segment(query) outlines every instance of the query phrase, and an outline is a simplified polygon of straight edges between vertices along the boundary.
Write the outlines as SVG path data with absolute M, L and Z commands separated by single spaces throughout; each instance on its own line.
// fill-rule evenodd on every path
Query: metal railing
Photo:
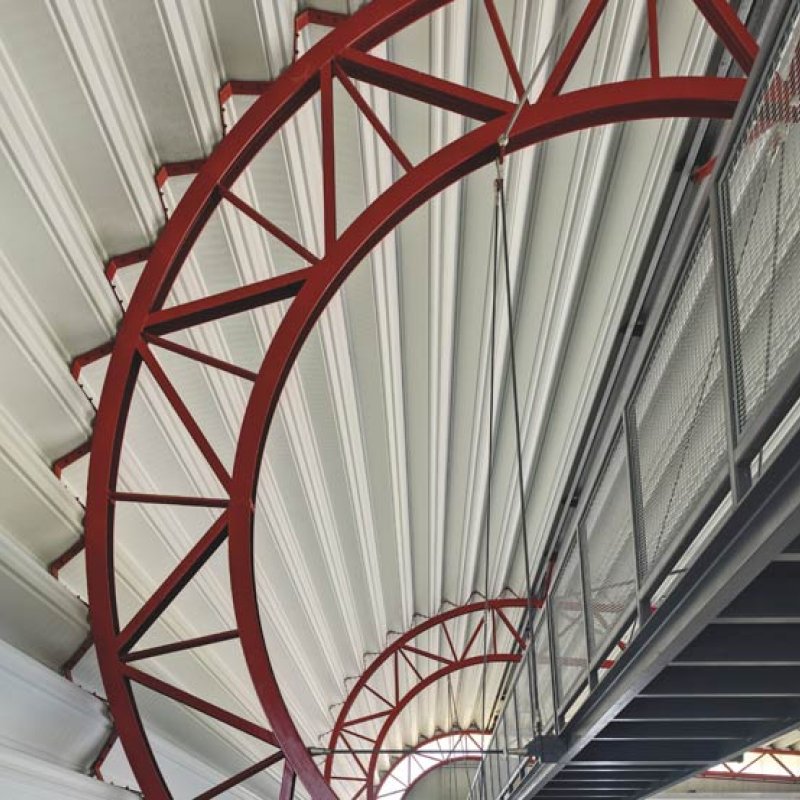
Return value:
M 475 775 L 470 799 L 511 797 L 536 764 L 528 753 L 532 740 L 557 736 L 614 665 L 615 656 L 635 637 L 654 607 L 677 584 L 681 572 L 760 475 L 765 464 L 780 449 L 781 437 L 800 414 L 800 43 L 800 1 L 791 0 L 770 53 L 762 56 L 760 73 L 752 79 L 711 187 L 697 209 L 684 252 L 677 254 L 676 275 L 637 371 L 631 376 L 617 422 L 585 472 L 587 489 L 558 534 L 560 556 L 545 605 L 534 621 L 526 655 L 509 682 L 489 749 Z

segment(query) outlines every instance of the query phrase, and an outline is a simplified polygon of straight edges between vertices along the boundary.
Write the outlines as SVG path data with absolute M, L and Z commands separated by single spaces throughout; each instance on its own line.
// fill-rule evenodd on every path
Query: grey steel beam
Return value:
M 603 800 L 625 800 L 634 796 L 633 792 L 625 793 L 619 790 L 614 791 L 597 795 L 589 794 L 585 794 L 575 790 L 571 790 L 563 793 L 556 793 L 550 794 L 543 791 L 536 796 L 542 798 L 554 798 L 554 800 L 581 800 L 585 797 L 599 797 Z
M 800 669 L 793 666 L 760 666 L 730 667 L 688 666 L 674 665 L 668 667 L 641 692 L 642 696 L 663 697 L 712 697 L 716 696 L 739 697 L 800 697 Z
M 611 800 L 617 798 L 631 798 L 639 795 L 646 791 L 648 787 L 627 788 L 617 787 L 603 792 L 587 791 L 572 788 L 557 792 L 549 793 L 542 792 L 536 797 L 545 798 L 554 798 L 554 800 L 569 800 L 569 798 L 597 798 L 600 800 Z
M 695 741 L 614 741 L 594 740 L 575 757 L 575 763 L 616 766 L 621 765 L 662 765 L 689 766 L 696 765 L 700 767 L 722 761 L 731 750 L 730 743 L 700 740 Z
M 615 787 L 602 790 L 584 790 L 572 788 L 567 788 L 563 790 L 544 790 L 536 796 L 540 798 L 554 798 L 557 800 L 569 800 L 569 798 L 599 798 L 602 800 L 609 800 L 613 798 L 628 796 L 632 796 L 641 792 L 644 787 Z
M 644 588 L 647 579 L 649 558 L 644 526 L 644 502 L 642 492 L 641 469 L 639 457 L 638 429 L 633 408 L 627 405 L 623 417 L 623 433 L 626 449 L 626 464 L 628 472 L 629 492 L 632 513 L 631 520 L 632 525 L 636 586 L 637 621 L 639 628 L 645 624 L 650 614 L 650 595 Z
M 549 797 L 556 798 L 583 797 L 589 797 L 606 798 L 631 795 L 649 787 L 646 786 L 642 787 L 627 786 L 613 786 L 600 789 L 594 788 L 580 788 L 568 787 L 561 789 L 547 787 L 540 792 L 537 797 L 545 798 Z
M 645 772 L 652 774 L 669 774 L 670 768 L 663 765 L 611 765 L 601 766 L 584 764 L 577 762 L 573 762 L 560 773 L 558 777 L 574 774 L 579 774 L 583 777 L 595 774 L 598 775 L 617 775 L 624 774 L 626 778 Z
M 542 797 L 552 796 L 554 797 L 572 795 L 603 798 L 611 795 L 628 794 L 640 795 L 646 792 L 652 784 L 639 782 L 639 783 L 628 782 L 615 784 L 611 783 L 601 786 L 577 783 L 563 784 L 551 787 L 549 786 L 537 796 Z
M 624 784 L 623 788 L 629 788 L 633 789 L 647 787 L 653 783 L 653 779 L 624 779 L 620 778 L 612 779 L 611 778 L 601 781 L 571 780 L 556 780 L 549 784 L 546 790 L 553 788 L 564 789 L 577 789 L 588 790 L 592 789 L 597 790 L 612 788 L 616 785 L 620 785 Z
M 800 536 L 794 542 L 787 547 L 785 553 L 796 554 L 800 554 Z
M 676 659 L 676 663 L 700 665 L 757 665 L 761 664 L 782 665 L 800 665 L 800 624 L 779 623 L 770 625 L 762 624 L 712 624 Z
M 596 737 L 596 741 L 601 740 L 661 740 L 665 741 L 704 740 L 746 739 L 755 732 L 755 723 L 747 721 L 716 720 L 718 721 L 660 721 L 656 722 L 630 721 L 612 722 Z
M 659 698 L 640 697 L 634 700 L 617 715 L 617 720 L 639 720 L 646 721 L 669 720 L 732 720 L 779 721 L 789 718 L 800 718 L 800 701 L 790 700 L 783 698 L 706 698 L 701 705 L 695 700 L 676 698 L 663 699 Z
M 550 783 L 547 788 L 554 787 L 563 787 L 568 786 L 573 788 L 599 786 L 614 786 L 619 785 L 626 789 L 629 786 L 633 788 L 652 785 L 659 777 L 659 774 L 643 773 L 636 773 L 646 777 L 624 777 L 624 773 L 614 773 L 614 777 L 596 778 L 580 778 L 577 776 L 570 776 L 569 779 L 559 780 L 555 780 Z
M 724 609 L 720 615 L 721 621 L 734 621 L 755 623 L 800 622 L 800 592 L 798 588 L 800 577 L 800 568 L 797 563 L 791 562 L 777 561 L 771 564 Z
M 769 741 L 781 738 L 785 734 L 792 732 L 797 726 L 797 720 L 794 720 L 790 725 L 786 725 L 782 728 L 777 727 L 773 724 L 764 728 L 758 736 L 746 745 L 742 745 L 738 751 L 729 753 L 725 757 L 718 759 L 713 763 L 720 763 L 734 761 L 747 750 L 768 746 Z M 656 792 L 661 792 L 682 782 L 696 775 L 698 771 L 696 766 L 686 769 L 677 769 L 667 778 L 660 780 L 647 794 L 651 795 Z M 714 766 L 710 762 L 709 766 Z

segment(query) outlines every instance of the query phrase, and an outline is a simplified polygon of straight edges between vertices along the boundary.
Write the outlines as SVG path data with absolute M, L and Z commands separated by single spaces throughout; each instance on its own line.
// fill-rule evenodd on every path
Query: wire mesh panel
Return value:
M 490 754 L 485 757 L 484 761 L 487 771 L 486 777 L 487 783 L 487 794 L 492 798 L 497 797 L 499 790 L 497 779 L 497 754 Z M 490 745 L 494 750 L 495 745 L 493 741 Z
M 498 756 L 497 762 L 498 780 L 498 793 L 504 788 L 510 777 L 510 769 L 506 752 L 509 746 L 506 734 L 506 721 L 504 716 L 498 718 L 496 725 L 496 748 L 502 751 Z
M 546 613 L 542 612 L 541 621 L 536 627 L 532 652 L 534 657 L 535 677 L 537 684 L 537 694 L 538 706 L 536 710 L 538 720 L 541 726 L 542 732 L 548 732 L 553 725 L 555 704 L 554 699 L 554 689 L 552 681 L 551 662 L 551 650 L 549 640 L 549 627 Z
M 779 53 L 775 69 L 740 136 L 738 146 L 721 180 L 722 208 L 735 366 L 737 371 L 737 425 L 742 431 L 778 375 L 797 352 L 800 341 L 800 153 L 800 61 L 798 57 L 798 35 L 800 28 L 796 19 Z
M 517 738 L 519 748 L 525 748 L 534 736 L 533 701 L 529 671 L 530 663 L 526 660 L 519 671 L 517 680 L 514 687 L 514 692 L 516 704 L 518 727 L 518 734 Z
M 701 235 L 685 270 L 631 403 L 633 445 L 638 457 L 643 508 L 641 512 L 644 545 L 639 554 L 643 574 L 649 574 L 666 550 L 695 504 L 706 491 L 725 458 L 727 449 L 720 349 L 715 301 L 715 281 L 711 238 L 707 226 Z
M 588 603 L 592 633 L 593 655 L 608 644 L 610 637 L 614 635 L 624 613 L 635 601 L 637 585 L 635 572 L 636 567 L 628 470 L 624 439 L 618 432 L 587 508 L 584 519 L 587 553 L 587 572 Z
M 506 745 L 508 751 L 513 751 L 519 749 L 518 731 L 515 696 L 512 689 L 510 693 L 504 709 L 503 716 L 505 725 Z
M 552 621 L 554 630 L 555 654 L 555 661 L 560 690 L 559 701 L 563 702 L 571 693 L 580 680 L 586 676 L 588 667 L 586 647 L 585 624 L 581 580 L 579 552 L 573 541 L 552 593 Z

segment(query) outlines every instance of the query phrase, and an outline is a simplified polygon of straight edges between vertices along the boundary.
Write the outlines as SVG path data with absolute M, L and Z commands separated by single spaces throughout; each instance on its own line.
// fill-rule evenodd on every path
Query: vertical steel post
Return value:
M 542 731 L 543 724 L 539 702 L 538 685 L 538 678 L 536 666 L 536 626 L 532 625 L 528 652 L 526 660 L 528 663 L 528 677 L 531 702 L 532 716 L 532 723 L 534 738 L 539 736 Z
M 552 603 L 555 593 L 551 593 L 547 600 L 545 609 L 547 617 L 550 658 L 550 664 L 553 706 L 553 714 L 554 718 L 553 722 L 555 733 L 559 735 L 563 726 L 559 707 L 561 694 L 560 681 L 560 672 L 557 666 L 557 656 L 555 627 L 553 622 Z
M 734 345 L 734 334 L 732 313 L 736 306 L 736 287 L 732 264 L 727 256 L 732 252 L 729 227 L 723 222 L 719 181 L 714 180 L 710 194 L 709 219 L 713 258 L 713 266 L 716 290 L 715 295 L 723 385 L 723 390 L 726 424 L 726 436 L 731 495 L 734 507 L 751 486 L 752 481 L 749 463 L 740 463 L 737 454 L 739 426 L 742 415 L 741 400 L 744 396 L 741 357 Z
M 594 689 L 598 682 L 597 670 L 592 667 L 592 661 L 595 645 L 590 603 L 591 591 L 591 578 L 586 539 L 586 532 L 583 520 L 578 523 L 576 537 L 579 557 L 581 584 L 582 610 L 584 618 L 585 638 L 587 658 L 587 677 L 590 690 Z
M 650 615 L 650 598 L 645 596 L 642 588 L 647 578 L 647 549 L 644 516 L 644 508 L 639 455 L 638 428 L 632 407 L 628 405 L 623 415 L 623 435 L 625 439 L 630 492 L 631 512 L 635 566 L 637 606 L 637 621 L 640 628 L 644 625 Z

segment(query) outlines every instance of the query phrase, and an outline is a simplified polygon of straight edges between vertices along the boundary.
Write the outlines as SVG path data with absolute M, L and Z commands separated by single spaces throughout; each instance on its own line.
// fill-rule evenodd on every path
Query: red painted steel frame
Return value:
M 425 758 L 432 758 L 438 755 L 445 756 L 422 772 L 404 788 L 403 795 L 407 794 L 421 779 L 440 767 L 460 762 L 478 762 L 482 760 L 481 750 L 473 754 L 457 753 L 447 756 L 447 751 L 430 750 L 422 752 L 422 748 L 434 742 L 449 737 L 472 738 L 474 742 L 479 743 L 472 737 L 481 736 L 490 736 L 492 732 L 486 731 L 459 730 L 457 731 L 441 732 L 420 742 L 415 748 L 397 760 L 390 769 L 384 774 L 376 788 L 376 795 L 380 795 L 381 790 L 388 779 L 402 762 L 413 757 L 418 759 Z M 386 795 L 393 796 L 398 792 L 392 792 Z
M 450 0 L 374 0 L 338 26 L 268 88 L 208 158 L 168 222 L 151 255 L 116 338 L 95 423 L 88 489 L 86 524 L 88 586 L 97 653 L 111 709 L 132 768 L 147 800 L 161 800 L 170 796 L 151 751 L 132 692 L 130 676 L 137 672 L 123 661 L 124 642 L 119 639 L 114 566 L 114 506 L 116 502 L 167 502 L 224 507 L 224 533 L 229 539 L 230 570 L 238 635 L 253 682 L 273 731 L 258 732 L 277 741 L 289 765 L 314 799 L 334 796 L 300 738 L 275 680 L 260 623 L 253 566 L 253 507 L 265 439 L 284 384 L 302 344 L 333 295 L 362 258 L 403 219 L 440 191 L 498 156 L 498 140 L 507 128 L 513 107 L 508 102 L 364 55 L 367 51 L 407 25 L 447 4 Z M 414 167 L 368 207 L 343 234 L 333 228 L 332 162 L 325 164 L 326 252 L 288 291 L 259 287 L 257 302 L 246 292 L 226 302 L 212 297 L 195 305 L 195 317 L 216 318 L 281 297 L 296 296 L 273 340 L 252 388 L 231 476 L 222 475 L 230 497 L 207 499 L 122 494 L 116 487 L 127 418 L 143 357 L 149 354 L 143 335 L 164 332 L 151 329 L 195 240 L 226 191 L 261 148 L 305 102 L 322 88 L 324 110 L 335 65 L 351 77 L 476 118 L 486 123 Z M 558 94 L 592 21 L 584 18 L 554 68 L 546 96 L 523 109 L 509 137 L 507 152 L 593 126 L 656 117 L 731 117 L 743 87 L 743 80 L 708 77 L 649 78 Z M 722 0 L 695 0 L 742 66 L 749 64 L 756 45 Z M 166 397 L 183 412 L 182 420 L 220 472 L 219 463 L 177 396 Z M 189 564 L 175 582 L 191 579 L 193 566 Z M 324 112 L 323 131 L 333 131 L 328 110 Z M 324 136 L 324 150 L 331 156 L 331 134 Z M 164 609 L 165 604 L 151 603 L 153 614 Z M 586 15 L 598 4 L 591 0 Z
M 328 743 L 329 754 L 325 761 L 324 776 L 328 782 L 338 779 L 334 772 L 336 752 L 343 748 L 350 749 L 347 736 L 363 739 L 367 737 L 352 730 L 360 724 L 379 719 L 383 721 L 379 734 L 375 739 L 369 739 L 374 750 L 364 777 L 365 788 L 370 799 L 374 796 L 378 753 L 398 716 L 420 692 L 458 671 L 487 663 L 515 663 L 521 659 L 519 646 L 508 651 L 499 651 L 496 644 L 496 631 L 503 628 L 510 632 L 517 645 L 524 647 L 524 643 L 509 620 L 506 612 L 527 608 L 530 604 L 523 598 L 505 598 L 476 602 L 453 608 L 425 620 L 390 643 L 370 664 L 353 686 L 340 710 Z M 451 648 L 451 658 L 429 653 L 411 645 L 417 638 L 432 630 L 440 630 Z M 489 614 L 489 619 L 482 615 L 466 633 L 466 645 L 460 654 L 455 651 L 447 623 L 457 619 L 480 614 Z M 391 665 L 394 674 L 395 696 L 391 701 L 376 693 L 369 685 L 383 666 Z M 351 719 L 351 711 L 364 692 L 370 692 L 381 700 L 386 707 L 368 717 Z M 406 661 L 398 657 L 415 654 L 444 665 L 435 671 L 424 676 Z M 489 652 L 471 655 L 484 625 L 491 629 Z M 399 691 L 401 667 L 414 676 L 411 681 L 411 687 L 401 696 Z
M 800 750 L 791 750 L 775 748 L 757 748 L 749 752 L 758 756 L 743 768 L 738 770 L 728 767 L 726 763 L 722 765 L 722 769 L 716 768 L 704 771 L 700 776 L 707 779 L 744 781 L 800 785 L 800 767 L 791 768 L 782 760 L 787 757 L 796 758 L 800 757 Z M 759 761 L 763 770 L 764 764 L 771 762 L 776 766 L 783 770 L 783 774 L 772 772 L 759 772 Z

